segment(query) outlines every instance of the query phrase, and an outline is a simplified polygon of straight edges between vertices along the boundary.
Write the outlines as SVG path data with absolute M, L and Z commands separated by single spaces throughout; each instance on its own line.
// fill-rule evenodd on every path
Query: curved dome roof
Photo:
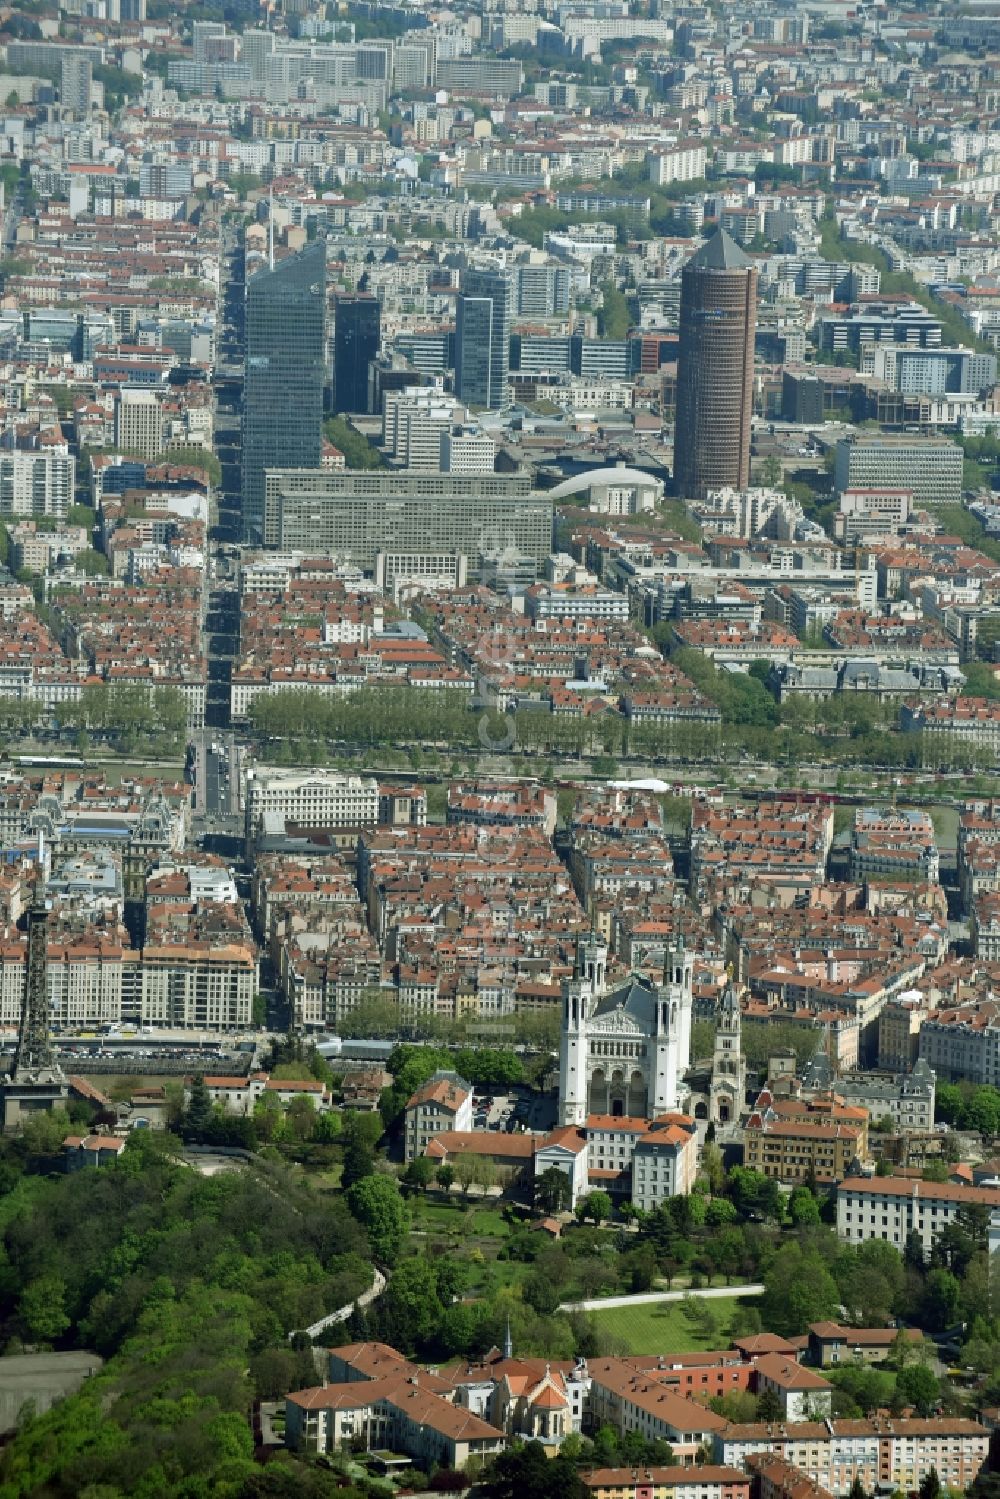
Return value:
M 661 491 L 665 488 L 663 481 L 647 471 L 639 470 L 634 468 L 613 466 L 589 470 L 566 480 L 548 492 L 550 498 L 557 499 L 586 490 L 596 484 L 619 483 L 653 485 Z

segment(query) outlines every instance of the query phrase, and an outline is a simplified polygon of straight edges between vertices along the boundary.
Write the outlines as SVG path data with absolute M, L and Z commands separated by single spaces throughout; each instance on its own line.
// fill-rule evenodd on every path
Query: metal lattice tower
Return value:
M 49 1026 L 47 980 L 47 936 L 48 908 L 45 895 L 44 875 L 40 873 L 36 883 L 34 896 L 28 915 L 28 948 L 26 988 L 12 1073 L 14 1081 L 36 1078 L 43 1074 L 60 1079 L 62 1074 L 52 1049 Z

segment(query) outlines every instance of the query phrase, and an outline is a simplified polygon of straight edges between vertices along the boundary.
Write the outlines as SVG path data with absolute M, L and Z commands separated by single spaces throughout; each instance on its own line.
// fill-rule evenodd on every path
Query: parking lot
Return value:
M 555 1101 L 550 1097 L 541 1097 L 526 1090 L 514 1090 L 508 1093 L 494 1094 L 477 1088 L 473 1095 L 473 1111 L 474 1127 L 513 1133 L 518 1130 L 545 1131 L 555 1126 Z

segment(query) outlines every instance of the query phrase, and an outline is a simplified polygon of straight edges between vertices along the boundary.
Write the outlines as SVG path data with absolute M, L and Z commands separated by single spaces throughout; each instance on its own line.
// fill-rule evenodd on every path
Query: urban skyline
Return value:
M 0 1496 L 10 1499 L 370 1499 L 451 1492 L 472 1499 L 1000 1499 L 1000 1312 L 993 1285 L 1000 1226 L 1000 23 L 995 8 L 601 0 L 460 0 L 445 11 L 406 1 L 15 0 L 0 16 L 0 1016 Z

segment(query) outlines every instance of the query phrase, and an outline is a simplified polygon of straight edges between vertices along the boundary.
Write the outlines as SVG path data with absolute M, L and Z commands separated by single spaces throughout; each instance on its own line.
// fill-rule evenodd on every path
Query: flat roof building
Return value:
M 946 438 L 915 435 L 888 436 L 879 434 L 870 436 L 852 435 L 839 440 L 836 448 L 834 487 L 837 494 L 856 489 L 894 489 L 910 492 L 917 507 L 961 503 L 963 455 L 958 445 Z
M 317 469 L 278 470 L 267 474 L 264 520 L 265 546 L 332 556 L 374 573 L 379 553 L 463 554 L 468 557 L 470 576 L 478 575 L 481 558 L 529 557 L 539 565 L 552 549 L 553 506 L 549 496 L 529 490 L 527 476 L 519 475 L 373 472 Z

